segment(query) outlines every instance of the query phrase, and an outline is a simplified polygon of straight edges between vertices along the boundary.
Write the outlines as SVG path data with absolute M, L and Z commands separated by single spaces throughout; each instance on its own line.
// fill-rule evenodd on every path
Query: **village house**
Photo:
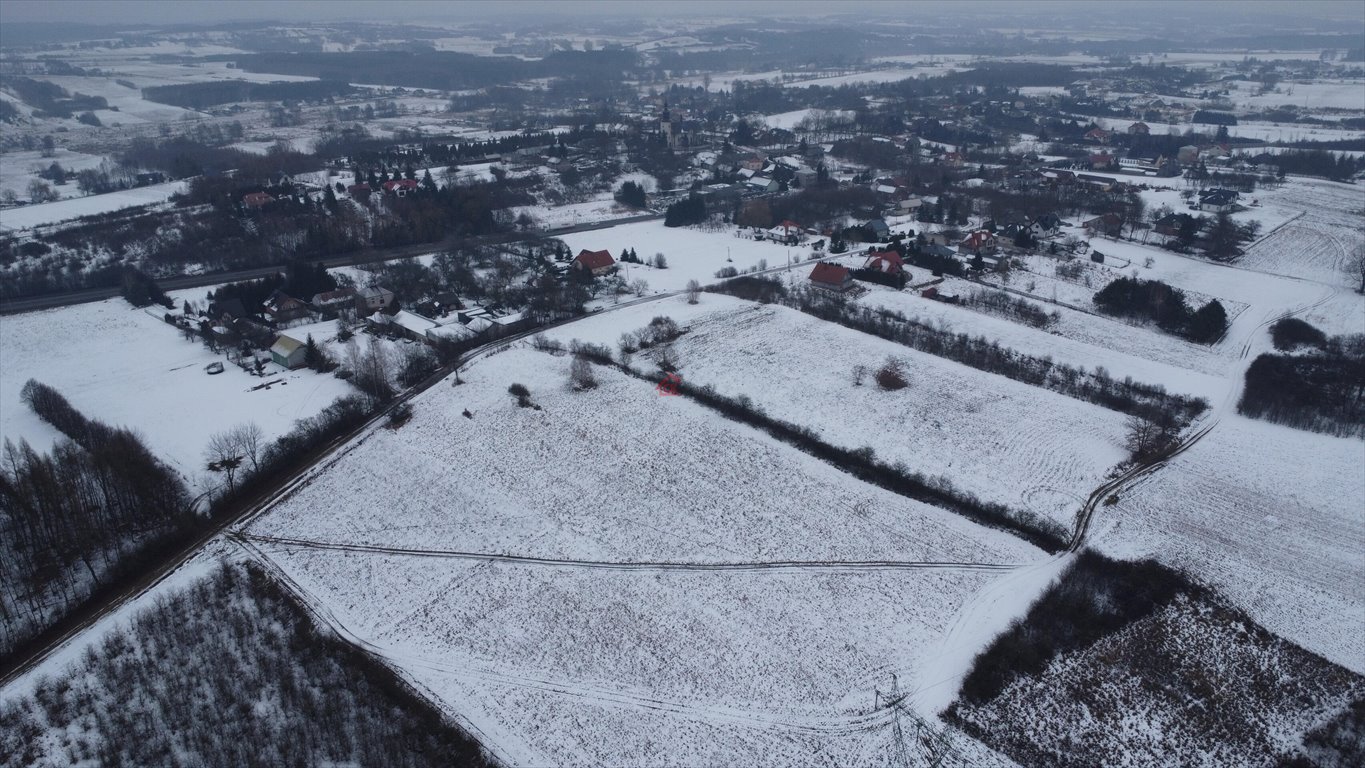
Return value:
M 1107 130 L 1097 127 L 1090 130 L 1083 136 L 1086 141 L 1101 143 L 1108 143 L 1111 136 L 1111 132 Z
M 1235 210 L 1237 202 L 1241 194 L 1233 190 L 1217 188 L 1200 191 L 1199 209 L 1204 212 L 1225 213 Z
M 266 319 L 275 324 L 285 323 L 310 316 L 311 310 L 307 304 L 276 289 L 262 304 L 262 313 Z
M 356 297 L 357 308 L 363 315 L 388 307 L 394 298 L 394 294 L 391 290 L 377 286 L 373 286 L 357 290 Z
M 893 250 L 868 252 L 868 257 L 864 264 L 863 269 L 875 271 L 891 276 L 898 275 L 904 273 L 904 263 L 899 253 Z
M 958 253 L 986 256 L 995 253 L 998 246 L 996 236 L 983 228 L 972 233 L 958 243 Z
M 1033 221 L 1029 223 L 1028 228 L 1030 235 L 1036 239 L 1043 239 L 1057 235 L 1060 229 L 1062 223 L 1060 218 L 1055 214 L 1049 213 L 1036 217 Z
M 809 277 L 811 287 L 821 292 L 834 295 L 842 295 L 853 289 L 854 285 L 850 271 L 845 266 L 823 262 L 816 264 Z
M 789 245 L 794 245 L 803 241 L 806 236 L 802 227 L 798 224 L 789 220 L 783 220 L 782 222 L 766 231 L 766 238 L 772 241 Z
M 353 199 L 362 202 L 366 201 L 369 197 L 372 191 L 370 186 L 366 183 L 350 184 L 346 189 L 347 194 Z
M 1144 122 L 1139 121 L 1131 124 L 1127 129 L 1127 134 L 1138 136 L 1136 135 L 1145 136 L 1150 135 L 1150 127 Z
M 1099 235 L 1116 238 L 1120 235 L 1124 220 L 1117 214 L 1111 212 L 1085 221 L 1082 225 L 1092 236 Z
M 383 183 L 383 188 L 386 193 L 394 195 L 398 197 L 404 197 L 418 190 L 419 184 L 416 180 L 410 179 L 395 179 Z
M 273 202 L 276 199 L 267 193 L 258 191 L 246 194 L 242 199 L 242 204 L 246 207 L 252 209 L 259 209 Z
M 589 251 L 582 249 L 572 262 L 572 267 L 580 270 L 585 269 L 595 276 L 600 276 L 610 271 L 615 266 L 615 261 L 608 250 Z
M 319 312 L 336 312 L 354 306 L 356 292 L 351 288 L 340 288 L 335 290 L 316 294 L 311 298 L 310 305 Z

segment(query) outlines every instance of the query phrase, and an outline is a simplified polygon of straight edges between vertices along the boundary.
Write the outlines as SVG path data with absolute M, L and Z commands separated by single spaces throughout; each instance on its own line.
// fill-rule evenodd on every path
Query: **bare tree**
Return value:
M 235 488 L 235 477 L 245 458 L 239 451 L 238 447 L 229 430 L 212 436 L 205 451 L 206 468 L 210 471 L 224 474 L 230 492 Z
M 1359 293 L 1365 294 L 1365 243 L 1361 243 L 1356 245 L 1347 261 L 1347 272 L 1352 278 L 1359 281 L 1357 291 Z
M 587 359 L 576 355 L 571 362 L 569 372 L 569 379 L 571 387 L 576 391 L 582 391 L 594 388 L 597 384 L 591 364 Z
M 686 292 L 688 303 L 694 305 L 699 303 L 699 298 L 701 291 L 701 284 L 695 279 L 691 279 L 686 286 Z

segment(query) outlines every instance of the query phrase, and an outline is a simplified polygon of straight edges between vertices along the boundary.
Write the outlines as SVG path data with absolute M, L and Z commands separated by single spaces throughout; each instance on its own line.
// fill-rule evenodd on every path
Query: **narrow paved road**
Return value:
M 119 295 L 119 288 L 111 287 L 50 294 L 39 296 L 0 300 L 0 315 L 33 311 L 109 299 Z M 422 255 L 442 250 L 449 244 L 445 241 L 383 249 L 367 249 L 352 253 L 312 260 L 330 268 L 401 259 Z M 663 218 L 661 214 L 650 213 L 629 217 L 528 232 L 517 232 L 471 239 L 477 244 L 501 244 L 524 241 L 540 237 L 556 237 L 574 233 L 604 229 L 620 225 Z M 158 286 L 167 291 L 179 290 L 260 278 L 283 270 L 283 264 L 263 267 L 205 274 L 158 279 Z

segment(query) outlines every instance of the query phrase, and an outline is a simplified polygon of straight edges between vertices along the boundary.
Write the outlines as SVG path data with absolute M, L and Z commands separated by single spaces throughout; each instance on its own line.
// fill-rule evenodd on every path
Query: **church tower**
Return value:
M 665 100 L 660 122 L 660 132 L 670 150 L 675 150 L 677 147 L 677 139 L 671 119 L 671 115 Z

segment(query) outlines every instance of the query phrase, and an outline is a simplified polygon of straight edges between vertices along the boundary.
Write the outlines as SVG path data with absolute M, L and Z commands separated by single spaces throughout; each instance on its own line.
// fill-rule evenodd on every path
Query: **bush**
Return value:
M 592 364 L 584 357 L 575 356 L 570 364 L 569 377 L 571 388 L 576 391 L 584 391 L 596 387 L 597 383 L 592 368 Z
M 524 408 L 532 407 L 529 390 L 523 384 L 515 383 L 508 387 L 508 393 L 515 397 L 518 406 Z
M 715 277 L 723 279 L 736 277 L 739 275 L 739 271 L 733 266 L 728 266 L 722 268 L 715 273 L 714 272 Z
M 904 365 L 900 360 L 888 357 L 884 364 L 876 373 L 874 378 L 880 388 L 887 391 L 893 391 L 905 388 L 909 385 L 904 369 Z
M 1297 318 L 1287 317 L 1279 320 L 1269 329 L 1275 349 L 1282 351 L 1289 351 L 1302 346 L 1311 346 L 1321 349 L 1327 346 L 1327 337 L 1325 333 L 1308 323 Z

